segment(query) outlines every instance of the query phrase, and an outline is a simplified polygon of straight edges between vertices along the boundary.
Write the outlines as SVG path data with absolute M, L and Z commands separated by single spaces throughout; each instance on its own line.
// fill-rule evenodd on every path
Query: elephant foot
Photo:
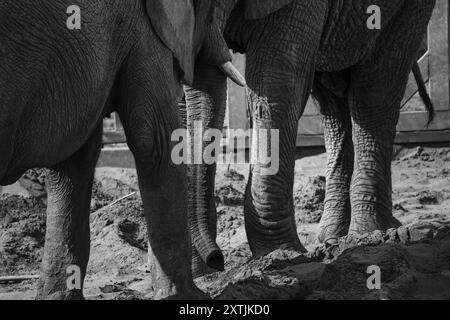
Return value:
M 319 229 L 317 237 L 317 242 L 326 244 L 337 241 L 341 237 L 348 235 L 349 226 L 349 222 L 343 219 L 335 218 L 329 219 L 325 213 L 319 225 Z
M 296 251 L 302 253 L 306 253 L 307 251 L 300 241 L 294 224 L 284 225 L 277 228 L 271 228 L 271 224 L 256 225 L 247 221 L 246 222 L 246 231 L 253 258 L 264 256 L 277 250 L 283 250 Z M 281 222 L 278 224 L 285 224 Z
M 209 297 L 196 287 L 192 278 L 192 274 L 189 262 L 191 261 L 183 258 L 182 256 L 182 261 L 176 259 L 180 256 L 170 255 L 170 260 L 171 264 L 164 268 L 154 254 L 151 246 L 149 246 L 148 257 L 148 261 L 151 277 L 151 285 L 153 293 L 145 297 L 147 298 L 157 300 L 185 300 L 194 299 L 199 300 Z
M 335 242 L 341 237 L 347 235 L 345 234 L 338 233 L 328 227 L 324 227 L 324 228 L 319 227 L 319 231 L 317 235 L 317 242 L 323 244 L 331 243 Z
M 211 300 L 210 296 L 199 289 L 194 285 L 193 287 L 188 290 L 179 291 L 177 292 L 169 290 L 170 291 L 164 290 L 158 290 L 151 298 L 154 300 Z
M 244 209 L 245 217 L 245 226 L 249 244 L 253 257 L 258 257 L 266 255 L 277 250 L 286 250 L 297 251 L 301 253 L 306 253 L 307 251 L 301 243 L 297 233 L 293 210 L 275 210 L 272 212 L 268 212 L 256 209 L 254 205 L 249 205 Z
M 70 291 L 60 291 L 49 294 L 38 293 L 36 297 L 36 300 L 85 300 L 84 296 L 83 295 L 82 290 L 74 290 Z
M 275 241 L 272 243 L 265 242 L 265 244 L 261 246 L 257 246 L 253 245 L 251 246 L 252 256 L 255 258 L 261 257 L 270 254 L 270 253 L 278 250 L 295 251 L 303 254 L 307 252 L 306 248 L 299 242 L 281 243 Z
M 223 270 L 223 265 L 222 263 L 222 268 L 221 270 L 217 270 L 210 267 L 203 261 L 195 248 L 194 247 L 192 254 L 192 274 L 194 279 L 195 279 L 217 272 Z
M 366 212 L 353 212 L 352 219 L 349 230 L 349 234 L 358 234 L 360 235 L 376 231 L 378 230 L 385 231 L 389 229 L 396 229 L 402 225 L 397 219 L 392 216 L 392 213 L 377 214 L 372 212 L 364 211 Z

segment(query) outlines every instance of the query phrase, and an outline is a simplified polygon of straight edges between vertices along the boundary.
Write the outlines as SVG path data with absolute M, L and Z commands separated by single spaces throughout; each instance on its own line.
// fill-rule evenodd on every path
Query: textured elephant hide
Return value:
M 245 15 L 247 19 L 258 19 L 263 18 L 268 15 L 274 12 L 291 3 L 294 0 L 246 0 L 245 7 Z
M 155 30 L 162 41 L 173 53 L 175 58 L 184 74 L 184 80 L 188 83 L 192 83 L 195 58 L 195 10 L 193 0 L 146 0 L 147 13 Z

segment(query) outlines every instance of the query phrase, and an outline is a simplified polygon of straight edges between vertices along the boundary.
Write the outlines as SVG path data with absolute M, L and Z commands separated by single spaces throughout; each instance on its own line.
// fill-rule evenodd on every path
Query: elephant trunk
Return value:
M 216 212 L 213 200 L 214 184 L 214 177 L 211 177 L 215 170 L 215 165 L 214 167 L 203 165 L 193 165 L 189 171 L 192 182 L 191 187 L 195 187 L 192 190 L 193 195 L 192 200 L 190 197 L 190 221 L 192 240 L 195 250 L 198 254 L 203 262 L 210 268 L 221 271 L 224 271 L 224 258 L 220 249 L 216 243 Z M 197 266 L 193 266 L 194 271 L 203 269 Z
M 216 213 L 214 193 L 216 165 L 203 163 L 188 165 L 189 175 L 189 201 L 188 208 L 190 220 L 191 232 L 194 249 L 194 256 L 196 251 L 207 266 L 216 270 L 224 270 L 224 258 L 215 241 L 216 235 Z M 190 133 L 200 121 L 204 130 L 214 129 L 222 131 L 226 105 L 226 76 L 215 66 L 200 62 L 196 65 L 193 87 L 185 87 L 187 109 L 188 127 Z M 216 140 L 211 142 L 202 142 L 201 150 L 202 154 L 211 143 L 217 144 Z M 205 269 L 200 266 L 193 265 L 194 274 L 196 269 L 200 270 Z

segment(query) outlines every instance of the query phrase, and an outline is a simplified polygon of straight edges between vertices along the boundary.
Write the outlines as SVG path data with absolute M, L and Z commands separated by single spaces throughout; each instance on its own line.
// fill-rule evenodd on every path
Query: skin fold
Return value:
M 38 294 L 39 299 L 83 299 L 82 288 L 69 291 L 66 284 L 67 268 L 74 265 L 79 267 L 84 281 L 89 255 L 89 215 L 91 192 L 95 166 L 102 146 L 102 120 L 105 115 L 117 110 L 123 124 L 129 146 L 135 158 L 149 236 L 150 265 L 155 298 L 202 298 L 207 297 L 192 283 L 190 237 L 188 229 L 186 193 L 187 187 L 186 170 L 184 166 L 176 166 L 170 161 L 171 133 L 181 127 L 176 100 L 180 87 L 179 71 L 174 63 L 172 52 L 157 35 L 146 12 L 145 1 L 135 0 L 126 1 L 108 0 L 100 1 L 86 0 L 78 1 L 82 14 L 82 30 L 68 30 L 66 26 L 66 10 L 72 4 L 69 0 L 10 1 L 0 1 L 0 185 L 13 184 L 28 168 L 41 167 L 49 168 L 48 181 L 47 231 Z M 199 0 L 198 17 L 203 28 L 211 28 L 212 17 L 203 0 Z M 215 57 L 213 63 L 227 61 L 228 57 L 214 56 L 214 48 L 209 46 L 210 55 Z M 206 35 L 209 30 L 200 30 Z
M 325 139 L 328 156 L 325 209 L 320 226 L 319 240 L 323 242 L 332 241 L 349 233 L 362 233 L 400 226 L 392 215 L 392 188 L 390 166 L 396 125 L 399 117 L 400 105 L 411 69 L 434 7 L 435 0 L 293 0 L 277 11 L 261 17 L 261 8 L 254 15 L 259 19 L 252 19 L 246 0 L 218 0 L 216 4 L 216 13 L 220 29 L 230 48 L 247 55 L 246 77 L 254 126 L 267 129 L 278 129 L 280 133 L 280 171 L 274 175 L 263 175 L 261 164 L 252 164 L 246 192 L 244 209 L 247 236 L 253 255 L 258 256 L 280 248 L 304 251 L 299 240 L 294 222 L 293 191 L 297 126 L 311 91 L 315 99 L 319 102 L 325 131 Z M 203 119 L 205 128 L 223 129 L 223 116 L 226 105 L 226 81 L 223 75 L 211 71 L 214 67 L 199 63 L 195 70 L 194 84 L 186 89 L 187 116 L 188 126 L 196 120 Z M 215 167 L 204 165 L 190 171 L 189 190 L 201 190 L 196 199 L 189 195 L 189 214 L 204 222 L 203 226 L 208 227 L 211 235 L 215 234 L 213 194 Z M 367 7 L 378 4 L 382 12 L 381 30 L 369 30 L 367 26 Z M 198 258 L 193 265 L 194 275 L 201 275 L 209 270 Z M 270 0 L 258 2 L 270 9 L 273 5 Z M 200 249 L 195 245 L 194 258 Z

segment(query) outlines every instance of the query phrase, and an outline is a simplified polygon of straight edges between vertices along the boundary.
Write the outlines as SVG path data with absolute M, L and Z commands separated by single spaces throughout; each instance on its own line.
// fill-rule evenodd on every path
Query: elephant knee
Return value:
M 132 137 L 128 144 L 130 149 L 134 156 L 136 162 L 141 163 L 147 165 L 151 165 L 155 163 L 158 157 L 155 148 L 152 137 Z
M 170 146 L 169 142 L 153 135 L 148 135 L 146 136 L 132 136 L 128 144 L 131 151 L 135 159 L 136 165 L 139 171 L 143 172 L 145 177 L 152 179 L 153 181 L 157 181 L 163 178 L 170 160 L 170 151 L 169 153 Z

